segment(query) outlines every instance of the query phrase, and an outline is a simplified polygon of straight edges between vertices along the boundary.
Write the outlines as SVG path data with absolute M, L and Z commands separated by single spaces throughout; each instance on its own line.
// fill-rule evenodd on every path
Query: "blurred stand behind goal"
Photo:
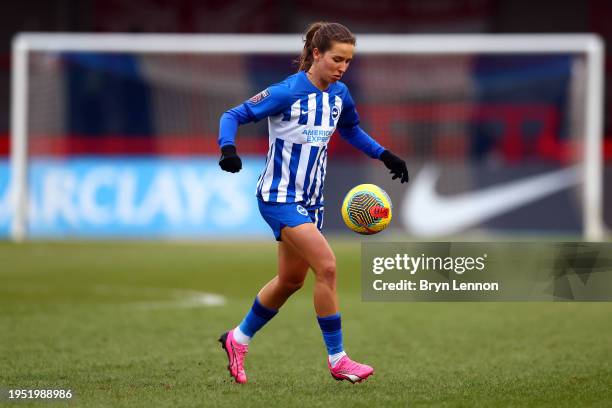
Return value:
M 239 129 L 237 147 L 245 159 L 245 170 L 232 178 L 218 171 L 217 129 L 221 113 L 295 71 L 291 63 L 301 50 L 300 36 L 234 35 L 60 34 L 28 33 L 15 36 L 13 47 L 11 163 L 0 170 L 0 233 L 19 241 L 26 238 L 105 237 L 162 238 L 170 237 L 239 238 L 248 230 L 255 237 L 268 235 L 258 216 L 253 188 L 267 151 L 266 120 Z M 600 240 L 604 232 L 602 200 L 603 169 L 602 133 L 603 45 L 594 35 L 359 35 L 355 58 L 344 79 L 358 105 L 362 127 L 382 144 L 408 160 L 412 181 L 407 188 L 391 181 L 378 162 L 370 160 L 334 134 L 331 141 L 326 193 L 326 230 L 345 231 L 338 212 L 342 196 L 354 185 L 373 181 L 390 193 L 397 219 L 391 226 L 398 234 L 428 237 L 447 236 L 474 230 L 481 231 L 582 235 L 586 240 Z

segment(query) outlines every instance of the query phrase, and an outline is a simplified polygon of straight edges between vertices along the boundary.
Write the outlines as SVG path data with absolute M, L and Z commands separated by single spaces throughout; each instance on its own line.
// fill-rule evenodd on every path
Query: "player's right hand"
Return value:
M 233 173 L 240 171 L 242 167 L 242 163 L 240 158 L 236 152 L 236 147 L 233 145 L 226 145 L 221 148 L 221 157 L 219 163 L 222 170 Z

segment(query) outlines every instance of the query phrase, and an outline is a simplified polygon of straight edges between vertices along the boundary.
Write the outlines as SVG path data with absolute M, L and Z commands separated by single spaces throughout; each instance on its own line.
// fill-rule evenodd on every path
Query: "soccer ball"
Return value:
M 380 232 L 388 226 L 392 218 L 392 204 L 390 199 L 386 192 L 379 187 L 373 184 L 361 184 L 350 190 L 345 197 L 342 206 L 342 216 L 345 223 L 350 229 L 360 234 L 369 235 Z

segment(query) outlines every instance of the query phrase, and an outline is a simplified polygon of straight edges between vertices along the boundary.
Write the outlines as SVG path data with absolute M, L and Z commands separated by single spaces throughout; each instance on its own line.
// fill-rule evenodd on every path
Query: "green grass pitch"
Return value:
M 238 243 L 62 243 L 0 244 L 0 389 L 71 389 L 75 397 L 69 402 L 55 402 L 45 406 L 112 407 L 263 406 L 362 406 L 366 407 L 409 406 L 517 406 L 610 406 L 612 399 L 612 303 L 367 303 L 360 301 L 359 242 L 332 242 L 339 265 L 339 291 L 346 349 L 353 358 L 375 366 L 375 375 L 360 385 L 334 381 L 327 370 L 323 343 L 312 306 L 312 275 L 302 290 L 292 297 L 274 320 L 254 338 L 246 364 L 249 381 L 244 387 L 232 382 L 227 372 L 225 355 L 217 342 L 219 334 L 238 323 L 251 304 L 258 289 L 276 273 L 276 246 L 273 242 L 256 244 Z M 218 306 L 198 306 L 200 291 L 224 296 L 226 304 Z M 40 402 L 11 403 L 3 400 L 0 406 L 41 406 Z

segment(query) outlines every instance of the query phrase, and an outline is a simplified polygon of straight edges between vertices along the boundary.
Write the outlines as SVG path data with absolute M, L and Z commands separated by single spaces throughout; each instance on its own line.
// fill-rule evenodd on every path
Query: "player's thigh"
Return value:
M 279 265 L 278 276 L 281 281 L 296 284 L 302 284 L 308 272 L 310 266 L 309 264 L 296 249 L 286 242 L 279 241 L 278 252 Z
M 306 223 L 293 227 L 284 227 L 281 232 L 282 241 L 288 243 L 315 271 L 326 270 L 330 268 L 335 268 L 335 257 L 331 248 L 325 238 L 313 223 Z

